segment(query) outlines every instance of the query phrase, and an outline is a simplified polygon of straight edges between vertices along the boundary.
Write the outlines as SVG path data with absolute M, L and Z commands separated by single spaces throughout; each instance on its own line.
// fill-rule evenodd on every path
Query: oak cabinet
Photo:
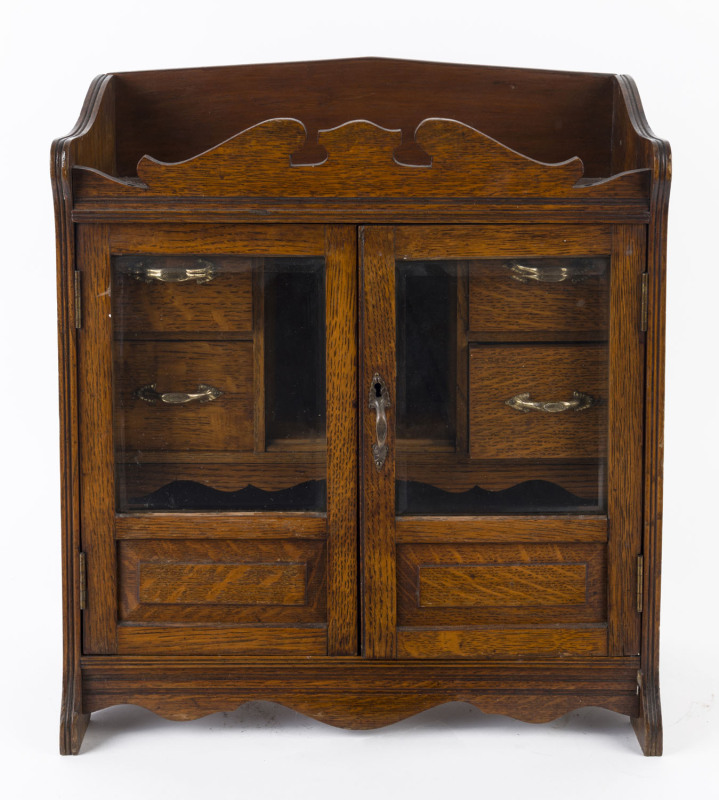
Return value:
M 648 132 L 633 84 L 625 77 L 361 59 L 348 61 L 109 75 L 95 80 L 76 130 L 53 145 L 60 298 L 65 648 L 61 751 L 77 753 L 92 710 L 132 702 L 178 720 L 229 709 L 250 698 L 275 700 L 340 727 L 377 727 L 443 702 L 466 699 L 486 711 L 542 722 L 584 705 L 601 705 L 632 717 L 645 754 L 662 752 L 657 663 L 665 232 L 669 147 Z

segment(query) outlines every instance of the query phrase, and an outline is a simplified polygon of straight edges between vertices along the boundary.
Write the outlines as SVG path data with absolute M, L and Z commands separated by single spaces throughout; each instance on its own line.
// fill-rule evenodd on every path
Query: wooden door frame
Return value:
M 370 225 L 360 228 L 360 335 L 362 343 L 360 374 L 361 479 L 360 564 L 362 579 L 362 653 L 366 658 L 389 659 L 397 657 L 397 590 L 395 492 L 395 410 L 387 414 L 389 451 L 382 469 L 375 468 L 370 447 L 375 439 L 375 418 L 367 403 L 371 378 L 377 371 L 388 385 L 391 399 L 396 395 L 396 330 L 395 259 L 504 257 L 515 255 L 517 235 L 522 233 L 523 255 L 611 255 L 609 351 L 608 468 L 606 532 L 608 574 L 606 641 L 606 656 L 638 655 L 640 648 L 640 614 L 637 608 L 637 556 L 641 553 L 643 425 L 644 335 L 641 331 L 641 274 L 646 268 L 646 227 L 642 225 L 614 225 L 552 223 L 541 225 Z M 547 252 L 543 236 L 563 229 L 551 254 Z M 597 241 L 583 249 L 582 242 L 590 231 Z M 513 536 L 504 523 L 500 539 L 510 541 Z M 464 517 L 461 525 L 472 528 L 472 518 Z M 443 524 L 452 525 L 452 517 L 443 519 Z
M 95 388 L 78 393 L 78 422 L 80 458 L 80 543 L 86 559 L 87 605 L 83 611 L 82 652 L 86 654 L 113 654 L 118 652 L 117 522 L 126 535 L 134 515 L 118 515 L 115 510 L 115 475 L 113 433 L 113 358 L 112 349 L 111 258 L 114 254 L 191 252 L 258 255 L 322 255 L 325 259 L 327 438 L 327 511 L 324 523 L 327 545 L 327 611 L 326 654 L 348 656 L 358 653 L 357 556 L 357 239 L 354 225 L 274 225 L 229 224 L 127 225 L 77 225 L 77 267 L 81 280 L 82 326 L 78 332 L 78 386 Z M 243 526 L 266 537 L 273 527 L 287 531 L 290 520 L 283 514 L 239 512 L 217 520 L 218 525 L 242 519 Z M 142 523 L 160 535 L 167 527 L 167 522 L 146 514 Z M 190 532 L 193 512 L 186 512 L 179 524 Z M 317 529 L 316 518 L 306 524 Z

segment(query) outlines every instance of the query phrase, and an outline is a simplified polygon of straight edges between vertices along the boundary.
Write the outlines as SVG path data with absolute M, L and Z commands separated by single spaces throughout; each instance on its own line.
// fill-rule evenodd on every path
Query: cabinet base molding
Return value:
M 172 666 L 152 658 L 132 659 L 93 657 L 81 661 L 82 711 L 68 723 L 73 732 L 63 740 L 67 752 L 78 753 L 90 713 L 118 704 L 135 704 L 171 720 L 191 720 L 214 713 L 231 711 L 247 701 L 265 700 L 275 702 L 330 725 L 357 730 L 380 728 L 441 704 L 456 701 L 470 702 L 485 713 L 506 715 L 522 721 L 540 723 L 551 721 L 570 711 L 589 706 L 605 708 L 632 717 L 641 744 L 656 742 L 655 721 L 642 704 L 642 694 L 637 694 L 637 658 L 571 659 L 560 661 L 474 661 L 461 664 L 436 661 L 369 661 L 357 658 L 319 658 L 294 661 L 274 659 L 251 660 L 204 658 L 173 659 Z

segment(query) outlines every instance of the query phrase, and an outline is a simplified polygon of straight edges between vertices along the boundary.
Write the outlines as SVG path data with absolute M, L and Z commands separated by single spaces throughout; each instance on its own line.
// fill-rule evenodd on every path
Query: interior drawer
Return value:
M 608 317 L 609 257 L 563 258 L 523 258 L 473 261 L 469 272 L 468 337 L 472 341 L 488 338 L 543 338 L 604 339 L 607 335 Z
M 253 346 L 251 342 L 204 342 L 126 341 L 116 343 L 116 364 L 119 370 L 115 377 L 115 445 L 117 450 L 125 450 L 125 456 L 139 450 L 137 457 L 142 460 L 142 451 L 195 451 L 252 450 L 254 446 L 254 379 Z M 159 397 L 169 393 L 196 393 L 204 396 L 185 403 L 166 403 Z M 199 390 L 202 385 L 221 391 L 221 395 L 208 401 L 209 390 Z
M 505 345 L 475 345 L 470 348 L 469 371 L 469 449 L 471 458 L 564 458 L 601 458 L 606 452 L 607 424 L 608 353 L 604 344 L 562 344 L 544 345 L 509 344 Z M 557 411 L 554 405 L 568 400 L 580 408 Z M 553 404 L 542 410 L 536 409 L 533 404 Z
M 115 328 L 126 336 L 134 334 L 143 338 L 154 333 L 216 333 L 252 334 L 252 259 L 233 256 L 116 256 L 113 260 L 113 309 Z

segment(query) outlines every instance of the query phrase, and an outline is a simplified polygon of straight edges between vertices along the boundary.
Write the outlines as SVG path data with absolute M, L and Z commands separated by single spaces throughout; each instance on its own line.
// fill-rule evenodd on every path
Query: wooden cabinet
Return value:
M 630 78 L 359 58 L 355 60 L 108 75 L 95 80 L 75 132 L 53 144 L 60 309 L 65 649 L 61 752 L 77 753 L 92 711 L 131 702 L 178 720 L 229 709 L 252 698 L 275 700 L 335 725 L 371 729 L 453 699 L 536 723 L 591 704 L 631 716 L 645 754 L 661 753 L 658 653 L 664 274 L 669 148 L 650 133 Z

